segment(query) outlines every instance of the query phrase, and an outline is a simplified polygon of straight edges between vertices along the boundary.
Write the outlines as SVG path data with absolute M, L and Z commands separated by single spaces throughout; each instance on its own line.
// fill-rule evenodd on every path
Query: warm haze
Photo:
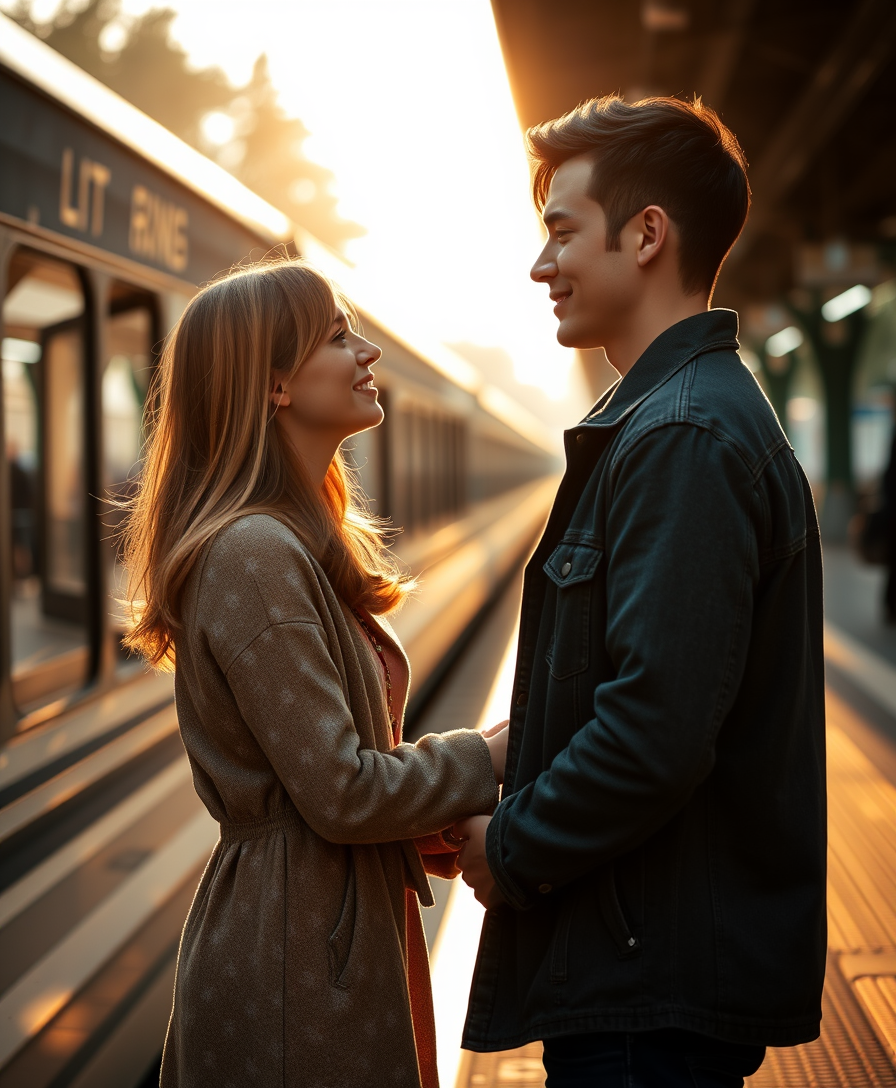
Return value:
M 544 392 L 547 418 L 570 426 L 588 406 L 572 353 L 555 343 L 556 324 L 545 289 L 529 282 L 528 271 L 542 244 L 541 227 L 530 201 L 526 160 L 488 0 L 308 0 L 236 2 L 232 0 L 172 0 L 167 5 L 179 13 L 172 30 L 197 66 L 219 65 L 234 83 L 244 83 L 258 54 L 266 52 L 283 107 L 312 131 L 304 151 L 334 172 L 340 214 L 364 225 L 368 234 L 347 244 L 347 256 L 354 266 L 344 285 L 365 305 L 403 335 L 419 342 L 463 343 L 504 350 L 512 359 L 515 378 Z M 153 5 L 147 0 L 122 0 L 124 14 L 139 14 Z M 48 18 L 57 4 L 34 4 L 34 16 Z

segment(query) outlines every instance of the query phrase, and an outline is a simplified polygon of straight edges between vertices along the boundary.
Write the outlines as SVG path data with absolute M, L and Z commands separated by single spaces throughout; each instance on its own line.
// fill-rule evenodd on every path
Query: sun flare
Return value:
M 528 168 L 488 0 L 330 0 L 326 2 L 255 0 L 248 19 L 243 0 L 219 0 L 213 7 L 202 0 L 174 0 L 174 32 L 197 66 L 220 65 L 235 83 L 246 81 L 257 54 L 265 52 L 285 110 L 301 118 L 312 134 L 305 144 L 307 154 L 334 172 L 340 213 L 363 224 L 368 234 L 348 244 L 347 254 L 354 267 L 352 277 L 369 307 L 407 337 L 501 349 L 511 358 L 517 381 L 537 386 L 550 400 L 572 399 L 570 422 L 585 398 L 572 353 L 556 344 L 556 325 L 544 287 L 530 282 L 527 271 L 542 245 L 540 225 L 529 198 Z M 150 6 L 149 0 L 125 0 L 123 9 L 136 15 Z M 212 117 L 207 124 L 223 132 L 223 120 Z

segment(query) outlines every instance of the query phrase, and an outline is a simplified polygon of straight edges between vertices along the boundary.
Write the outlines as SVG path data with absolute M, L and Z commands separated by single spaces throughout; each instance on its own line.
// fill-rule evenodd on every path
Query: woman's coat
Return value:
M 217 535 L 190 576 L 182 606 L 184 630 L 177 640 L 176 699 L 181 731 L 199 796 L 221 826 L 221 836 L 197 891 L 183 934 L 177 970 L 174 1006 L 162 1063 L 162 1087 L 410 1088 L 420 1085 L 407 983 L 405 888 L 414 888 L 424 905 L 433 901 L 414 838 L 438 831 L 465 815 L 492 811 L 498 797 L 487 745 L 474 731 L 456 731 L 393 747 L 377 657 L 346 606 L 340 603 L 319 565 L 289 530 L 271 516 L 245 516 Z M 409 925 L 420 926 L 416 910 Z

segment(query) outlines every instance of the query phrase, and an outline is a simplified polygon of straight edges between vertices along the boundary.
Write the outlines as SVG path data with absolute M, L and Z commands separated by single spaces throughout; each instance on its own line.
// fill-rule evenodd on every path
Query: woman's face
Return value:
M 381 349 L 353 331 L 344 313 L 337 309 L 327 336 L 290 378 L 275 370 L 275 388 L 271 399 L 278 409 L 277 417 L 290 433 L 300 452 L 332 445 L 334 450 L 346 437 L 378 425 L 383 419 L 383 411 L 379 404 L 371 370 L 382 354 Z

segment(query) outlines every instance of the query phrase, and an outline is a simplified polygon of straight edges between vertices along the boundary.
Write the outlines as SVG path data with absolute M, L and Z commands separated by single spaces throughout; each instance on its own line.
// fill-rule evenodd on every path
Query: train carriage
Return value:
M 177 730 L 170 677 L 151 673 L 121 648 L 123 576 L 113 539 L 117 513 L 106 499 L 127 496 L 138 477 L 146 405 L 161 342 L 197 287 L 235 264 L 277 249 L 296 253 L 295 231 L 286 218 L 217 167 L 5 17 L 0 15 L 0 293 L 2 301 L 2 441 L 0 567 L 3 607 L 0 623 L 0 1085 L 136 1086 L 158 1056 L 170 1005 L 174 962 L 182 920 L 218 830 L 195 797 Z M 397 549 L 426 587 L 396 621 L 410 652 L 419 706 L 475 618 L 529 547 L 547 510 L 556 453 L 536 423 L 461 364 L 428 357 L 364 312 L 365 330 L 384 350 L 378 372 L 388 423 L 352 441 L 352 454 L 377 511 L 405 528 Z

